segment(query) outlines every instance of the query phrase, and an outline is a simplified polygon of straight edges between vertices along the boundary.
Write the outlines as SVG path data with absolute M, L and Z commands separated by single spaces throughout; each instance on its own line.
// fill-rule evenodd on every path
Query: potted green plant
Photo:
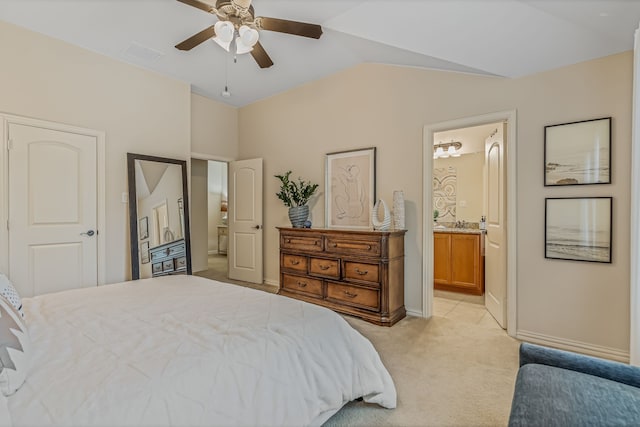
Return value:
M 319 185 L 310 183 L 312 181 L 305 181 L 299 177 L 297 181 L 290 180 L 291 171 L 287 171 L 284 175 L 275 175 L 281 182 L 280 191 L 275 195 L 283 202 L 285 206 L 289 208 L 289 218 L 293 227 L 298 228 L 302 228 L 307 220 L 309 215 L 309 208 L 307 204 L 309 200 L 315 193 Z

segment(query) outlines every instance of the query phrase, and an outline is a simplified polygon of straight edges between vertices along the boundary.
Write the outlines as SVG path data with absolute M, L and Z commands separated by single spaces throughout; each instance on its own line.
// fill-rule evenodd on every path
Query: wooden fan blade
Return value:
M 261 17 L 259 19 L 261 29 L 284 33 L 306 37 L 317 39 L 319 39 L 322 34 L 322 27 L 319 25 L 287 20 L 275 18 Z
M 211 26 L 178 44 L 175 47 L 180 50 L 184 50 L 188 51 L 205 41 L 216 36 L 214 26 Z
M 206 3 L 196 0 L 178 0 L 178 1 L 188 5 L 205 11 L 211 13 L 215 13 L 214 11 L 215 9 L 210 5 Z
M 267 68 L 271 67 L 274 63 L 264 49 L 262 45 L 258 42 L 253 48 L 251 54 L 260 67 L 261 68 Z

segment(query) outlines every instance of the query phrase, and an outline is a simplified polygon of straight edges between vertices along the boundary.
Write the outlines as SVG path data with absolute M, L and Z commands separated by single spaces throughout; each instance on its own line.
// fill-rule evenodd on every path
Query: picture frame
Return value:
M 148 241 L 141 242 L 140 249 L 140 254 L 141 264 L 145 264 L 150 262 L 149 249 L 149 241 L 147 240 Z
M 149 238 L 148 217 L 146 216 L 139 219 L 139 240 L 143 240 Z
M 545 258 L 578 261 L 608 263 L 612 263 L 612 229 L 613 197 L 569 197 L 565 198 L 545 198 Z
M 596 119 L 545 126 L 544 147 L 544 186 L 588 185 L 593 184 L 611 184 L 611 117 Z
M 376 147 L 330 153 L 326 154 L 325 173 L 325 225 L 329 228 L 362 229 L 372 229 L 371 216 L 376 197 Z

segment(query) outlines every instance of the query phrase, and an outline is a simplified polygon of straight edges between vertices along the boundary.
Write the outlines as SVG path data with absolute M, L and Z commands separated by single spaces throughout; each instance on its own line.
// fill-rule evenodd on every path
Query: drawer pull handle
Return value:
M 364 275 L 368 274 L 368 271 L 367 270 L 363 271 L 358 268 L 356 268 L 355 271 L 358 275 Z
M 366 250 L 372 250 L 372 245 L 366 245 Z M 332 246 L 334 248 L 338 248 L 339 246 L 339 244 L 337 243 L 333 243 Z M 352 249 L 358 249 L 356 248 L 358 247 L 349 245 L 349 246 L 346 247 Z
M 302 282 L 298 281 L 297 283 L 298 287 L 303 288 L 304 288 L 308 285 L 307 284 L 306 282 Z
M 292 260 L 294 259 L 290 260 L 290 263 L 293 265 L 299 265 L 300 263 L 300 261 L 298 260 Z
M 328 270 L 329 268 L 330 270 L 330 266 L 324 265 L 319 265 L 319 268 L 324 271 Z
M 358 297 L 356 296 L 359 294 L 352 293 L 346 290 L 345 289 L 344 293 L 347 297 L 352 298 Z
M 285 239 L 286 243 L 291 243 L 291 239 L 286 239 L 286 241 Z

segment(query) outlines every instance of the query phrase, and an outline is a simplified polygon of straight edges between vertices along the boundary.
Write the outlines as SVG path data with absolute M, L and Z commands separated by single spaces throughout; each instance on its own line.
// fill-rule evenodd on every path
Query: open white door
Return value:
M 485 245 L 485 304 L 487 309 L 496 320 L 502 328 L 506 328 L 507 267 L 506 202 L 506 155 L 505 151 L 506 123 L 500 123 L 498 127 L 496 133 L 485 140 L 485 162 L 487 170 L 486 185 L 486 205 L 487 213 Z
M 229 193 L 228 216 L 228 260 L 229 264 L 228 277 L 232 279 L 262 284 L 263 280 L 263 206 L 262 190 L 263 182 L 263 171 L 262 158 L 229 162 Z
M 81 287 L 96 286 L 98 282 L 97 237 L 97 137 L 20 124 L 9 123 L 9 274 L 20 295 L 27 297 L 45 293 Z

